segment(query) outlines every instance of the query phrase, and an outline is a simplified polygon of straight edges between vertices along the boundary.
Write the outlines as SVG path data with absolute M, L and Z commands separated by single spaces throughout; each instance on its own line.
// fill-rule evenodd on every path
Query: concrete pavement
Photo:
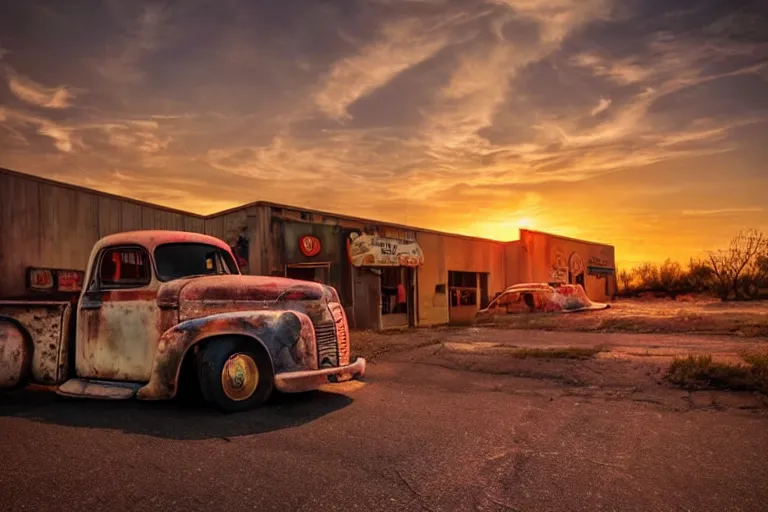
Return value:
M 258 411 L 226 416 L 210 410 L 167 403 L 70 401 L 42 391 L 22 391 L 0 396 L 0 510 L 198 510 L 535 511 L 564 510 L 679 511 L 765 510 L 768 499 L 768 415 L 765 408 L 741 405 L 740 399 L 719 401 L 718 407 L 684 392 L 651 384 L 647 390 L 631 391 L 617 383 L 593 387 L 556 380 L 520 378 L 503 371 L 474 371 L 433 365 L 432 347 L 385 357 L 370 365 L 366 384 L 347 383 L 309 394 L 282 397 Z M 566 365 L 585 365 L 579 361 L 562 361 Z

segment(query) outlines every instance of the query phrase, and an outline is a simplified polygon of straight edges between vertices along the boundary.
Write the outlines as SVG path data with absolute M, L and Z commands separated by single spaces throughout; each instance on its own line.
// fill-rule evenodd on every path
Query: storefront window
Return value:
M 468 306 L 476 306 L 478 303 L 478 284 L 477 273 L 471 272 L 457 272 L 453 271 L 449 273 L 449 280 L 451 303 L 451 307 Z

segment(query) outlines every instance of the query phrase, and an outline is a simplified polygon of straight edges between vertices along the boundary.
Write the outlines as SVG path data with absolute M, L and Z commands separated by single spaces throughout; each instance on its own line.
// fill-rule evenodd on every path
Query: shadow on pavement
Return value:
M 131 433 L 178 440 L 197 440 L 215 438 L 227 440 L 232 437 L 264 433 L 306 424 L 349 405 L 353 400 L 344 395 L 319 391 L 286 395 L 279 394 L 262 407 L 243 413 L 225 414 L 201 404 L 192 405 L 176 401 L 154 402 L 144 402 L 135 400 L 119 401 L 109 401 L 63 398 L 50 391 L 38 390 L 21 390 L 0 395 L 0 417 L 16 417 L 38 422 L 72 427 L 110 429 Z

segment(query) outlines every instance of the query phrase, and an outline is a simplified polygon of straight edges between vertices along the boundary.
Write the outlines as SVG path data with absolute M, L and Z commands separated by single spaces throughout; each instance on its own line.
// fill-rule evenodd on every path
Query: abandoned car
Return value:
M 592 302 L 588 297 L 583 287 L 579 284 L 537 283 L 525 283 L 511 286 L 506 289 L 495 297 L 486 308 L 478 310 L 477 319 L 485 319 L 500 315 L 520 313 L 558 312 L 564 313 L 605 309 L 611 306 L 605 303 Z
M 30 382 L 57 386 L 57 394 L 72 397 L 157 400 L 172 399 L 179 392 L 193 391 L 223 412 L 244 411 L 267 401 L 273 390 L 292 393 L 315 389 L 322 385 L 364 376 L 367 361 L 360 357 L 350 363 L 350 346 L 347 319 L 335 289 L 319 283 L 276 277 L 242 275 L 229 246 L 218 238 L 194 233 L 169 231 L 137 231 L 110 235 L 98 241 L 92 249 L 82 287 L 75 305 L 66 301 L 0 301 L 0 389 L 16 388 Z

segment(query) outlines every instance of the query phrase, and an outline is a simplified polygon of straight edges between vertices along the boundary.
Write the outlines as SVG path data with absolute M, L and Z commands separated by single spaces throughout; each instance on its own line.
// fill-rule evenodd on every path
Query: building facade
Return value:
M 501 242 L 433 231 L 264 202 L 257 202 L 206 217 L 0 169 L 0 298 L 28 297 L 45 288 L 34 282 L 35 269 L 54 269 L 55 280 L 67 283 L 66 291 L 77 289 L 77 277 L 84 270 L 92 245 L 101 237 L 116 232 L 141 229 L 169 229 L 207 233 L 229 242 L 244 273 L 283 276 L 322 282 L 336 288 L 352 325 L 357 328 L 382 329 L 470 322 L 476 311 L 508 286 L 522 282 L 570 282 L 583 284 L 592 300 L 608 300 L 616 291 L 614 247 L 522 229 L 518 241 Z

